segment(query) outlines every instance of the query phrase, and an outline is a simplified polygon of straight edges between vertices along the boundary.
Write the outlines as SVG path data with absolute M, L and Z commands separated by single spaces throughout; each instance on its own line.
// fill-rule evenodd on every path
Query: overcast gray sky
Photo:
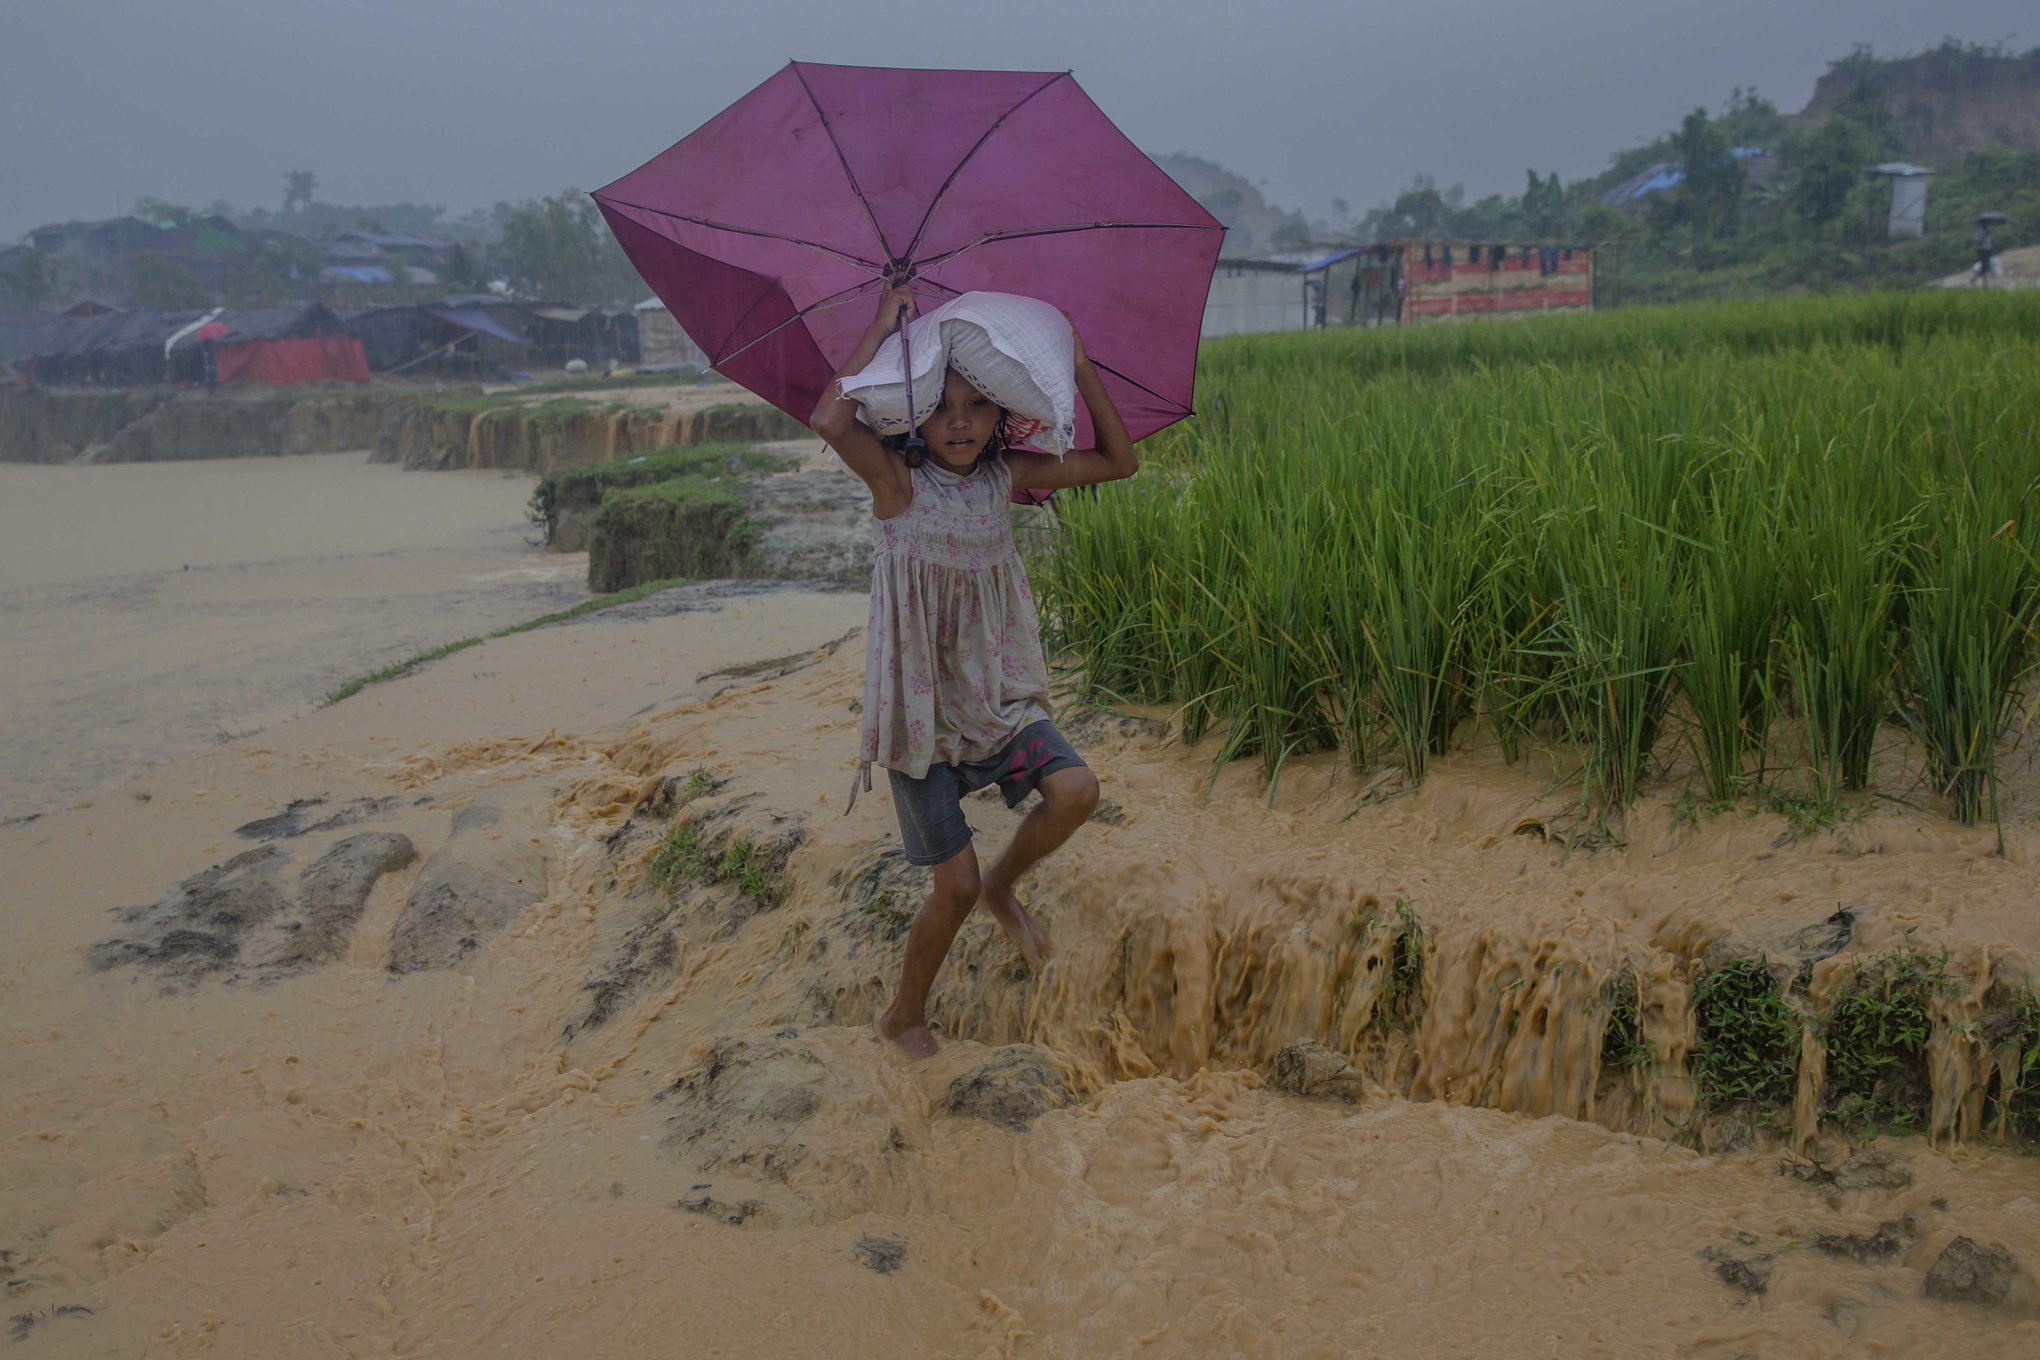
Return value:
M 50 220 L 107 217 L 144 194 L 190 204 L 278 205 L 286 169 L 313 169 L 324 202 L 436 202 L 453 211 L 606 182 L 667 146 L 790 59 L 881 65 L 1067 69 L 1144 150 L 1201 154 L 1260 182 L 1272 202 L 1321 216 L 1335 196 L 1369 207 L 1424 170 L 1478 194 L 1520 191 L 1527 166 L 1573 178 L 1603 169 L 1610 153 L 1666 129 L 1697 103 L 1717 107 L 1735 85 L 1752 86 L 1790 112 L 1804 102 L 1826 63 L 1864 41 L 1885 52 L 1930 46 L 1958 21 L 1964 40 L 2001 39 L 2032 15 L 2031 0 L 1970 0 L 1955 10 L 1911 0 L 1539 0 L 1454 0 L 1388 5 L 1340 0 L 1193 0 L 1171 5 L 1112 0 L 1034 0 L 996 5 L 905 0 L 737 0 L 716 4 L 610 0 L 502 0 L 470 5 L 383 0 L 312 4 L 280 0 L 88 0 L 11 6 L 0 27 L 0 238 Z

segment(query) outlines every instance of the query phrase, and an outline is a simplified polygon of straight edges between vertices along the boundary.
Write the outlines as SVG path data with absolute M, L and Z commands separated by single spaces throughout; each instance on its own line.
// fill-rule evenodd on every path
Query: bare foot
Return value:
M 909 1059 L 918 1060 L 933 1057 L 938 1050 L 938 1045 L 927 1025 L 923 1023 L 900 1026 L 889 1011 L 879 1016 L 874 1025 L 874 1031 L 880 1039 L 897 1045 Z
M 1044 927 L 1024 908 L 1010 888 L 1001 891 L 986 885 L 982 899 L 1007 936 L 1033 969 L 1040 970 L 1053 956 L 1054 950 L 1049 936 Z

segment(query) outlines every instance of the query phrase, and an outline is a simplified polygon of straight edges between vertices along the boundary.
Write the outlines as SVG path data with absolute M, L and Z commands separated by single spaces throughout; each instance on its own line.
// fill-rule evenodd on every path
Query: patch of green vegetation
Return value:
M 1111 484 L 1061 506 L 1060 535 L 1037 580 L 1055 641 L 1083 659 L 1079 695 L 1177 707 L 1187 741 L 1223 732 L 1213 758 L 1259 757 L 1271 792 L 1292 757 L 1337 750 L 1359 771 L 1392 762 L 1418 785 L 1431 759 L 1485 728 L 1511 757 L 1550 752 L 1580 785 L 1582 825 L 1618 826 L 1620 809 L 1655 790 L 1688 744 L 1709 804 L 1754 800 L 1811 834 L 1836 823 L 1872 778 L 1870 751 L 1896 714 L 1910 726 L 1934 787 L 1965 824 L 1996 816 L 1994 763 L 2017 727 L 2040 633 L 2040 503 L 2027 493 L 2040 427 L 2000 415 L 2040 405 L 2040 294 L 1934 294 L 1792 299 L 1555 317 L 1487 327 L 1380 328 L 1221 338 L 1199 350 L 1207 412 L 1154 437 L 1154 475 Z
M 1425 956 L 1424 926 L 1412 902 L 1399 897 L 1388 912 L 1378 915 L 1374 908 L 1360 917 L 1358 924 L 1364 929 L 1372 920 L 1379 919 L 1390 933 L 1390 951 L 1387 976 L 1375 1011 L 1383 1021 L 1392 1026 L 1413 1024 L 1421 1012 Z
M 1836 990 L 1822 1027 L 1827 1056 L 1823 1114 L 1851 1128 L 1889 1128 L 1900 1131 L 1920 1131 L 1926 1127 L 1931 1107 L 1931 1081 L 1925 1051 L 1932 1028 L 1930 1008 L 1935 995 L 1950 986 L 1946 953 L 1929 954 L 1909 946 L 1857 962 Z
M 766 853 L 748 836 L 738 836 L 725 852 L 716 872 L 716 881 L 732 882 L 747 896 L 757 901 L 769 903 L 778 900 L 781 890 Z
M 1604 984 L 1603 997 L 1610 1010 L 1604 1031 L 1601 1054 L 1603 1074 L 1621 1073 L 1653 1063 L 1657 1057 L 1655 1045 L 1642 1034 L 1638 982 L 1633 969 L 1622 967 L 1615 971 Z
M 687 476 L 714 480 L 793 470 L 798 459 L 740 444 L 706 444 L 689 446 L 669 446 L 644 454 L 563 469 L 544 475 L 533 490 L 528 516 L 535 522 L 547 525 L 549 533 L 563 508 L 596 508 L 607 492 Z
M 704 578 L 740 576 L 748 566 L 757 540 L 757 526 L 744 512 L 744 497 L 733 483 L 695 475 L 680 475 L 649 484 L 604 492 L 588 547 L 590 588 L 605 591 L 627 588 L 636 581 L 680 576 Z
M 1746 1105 L 1758 1119 L 1784 1112 L 1787 1120 L 1796 1089 L 1801 1030 L 1799 1016 L 1787 1005 L 1766 959 L 1730 959 L 1703 976 L 1694 994 L 1698 1034 L 1689 1066 L 1704 1106 L 1714 1110 Z
M 577 377 L 566 377 L 522 384 L 516 389 L 518 394 L 570 393 L 594 390 L 656 388 L 682 386 L 692 387 L 719 380 L 711 373 L 629 373 L 604 377 L 593 374 Z
M 345 681 L 321 699 L 318 707 L 328 707 L 350 697 L 370 685 L 401 678 L 425 665 L 487 641 L 507 637 L 628 603 L 669 588 L 690 584 L 687 578 L 672 578 L 651 581 L 585 601 L 568 609 L 551 613 L 480 636 L 464 638 L 418 654 L 406 659 Z
M 697 827 L 691 822 L 682 822 L 669 830 L 653 860 L 647 876 L 655 886 L 669 891 L 689 882 L 705 885 L 733 884 L 743 895 L 762 905 L 775 904 L 786 890 L 769 853 L 747 835 L 737 835 L 719 856 L 703 846 Z
M 696 766 L 688 775 L 682 788 L 680 801 L 682 805 L 698 797 L 712 793 L 719 786 L 719 782 L 712 771 L 706 766 Z
M 2003 1056 L 2009 1051 L 2012 1071 L 1998 1073 L 1998 1079 L 1990 1091 L 1986 1127 L 2001 1127 L 2015 1137 L 2026 1139 L 2040 1138 L 2040 1001 L 2029 978 L 2017 989 L 1995 984 L 1986 995 L 1983 1014 L 1978 1025 L 1978 1036 L 1993 1054 Z
M 655 886 L 669 890 L 685 882 L 703 878 L 708 864 L 700 847 L 698 830 L 692 822 L 679 822 L 668 832 L 652 862 L 647 876 Z
M 495 412 L 522 412 L 535 428 L 548 431 L 562 428 L 572 420 L 593 413 L 607 413 L 627 409 L 627 404 L 620 402 L 596 402 L 573 396 L 556 397 L 536 404 L 524 402 L 518 392 L 479 393 L 460 392 L 430 397 L 419 403 L 423 407 L 444 415 L 473 417 Z

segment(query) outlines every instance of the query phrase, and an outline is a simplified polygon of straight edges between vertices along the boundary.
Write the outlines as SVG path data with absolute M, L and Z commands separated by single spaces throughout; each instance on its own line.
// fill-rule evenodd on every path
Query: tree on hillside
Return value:
M 0 271 L 0 296 L 6 299 L 11 308 L 33 312 L 46 307 L 57 298 L 60 284 L 58 266 L 53 257 L 39 250 L 30 249 L 21 252 L 9 268 Z
M 514 288 L 528 296 L 586 302 L 630 301 L 647 291 L 589 198 L 570 188 L 560 194 L 514 209 L 503 222 L 503 238 L 496 256 Z
M 316 190 L 316 175 L 309 170 L 293 169 L 284 173 L 285 191 L 282 209 L 287 213 L 311 207 Z
M 1841 216 L 1873 156 L 1872 141 L 1867 131 L 1851 119 L 1838 114 L 1823 121 L 1806 137 L 1794 156 L 1795 172 L 1786 196 L 1790 207 L 1803 221 L 1822 227 Z
M 1531 236 L 1548 237 L 1559 233 L 1566 209 L 1566 193 L 1557 173 L 1553 172 L 1548 180 L 1542 180 L 1533 168 L 1527 173 L 1527 185 L 1519 208 Z
M 1696 109 L 1686 117 L 1672 144 L 1683 166 L 1683 179 L 1673 191 L 1657 196 L 1651 203 L 1652 225 L 1661 232 L 1683 229 L 1689 248 L 1733 236 L 1748 176 L 1732 153 L 1729 142 L 1704 109 Z

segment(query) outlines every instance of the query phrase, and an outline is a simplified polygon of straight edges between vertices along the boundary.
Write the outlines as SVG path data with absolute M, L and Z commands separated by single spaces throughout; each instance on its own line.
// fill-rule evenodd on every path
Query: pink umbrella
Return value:
M 901 70 L 792 63 L 661 155 L 593 195 L 631 262 L 718 371 L 803 422 L 871 319 L 871 301 L 889 279 L 908 279 L 929 307 L 973 289 L 1041 297 L 1071 314 L 1135 440 L 1191 414 L 1196 342 L 1224 227 L 1120 133 L 1067 73 Z M 1088 419 L 1079 411 L 1079 443 L 1090 443 Z

